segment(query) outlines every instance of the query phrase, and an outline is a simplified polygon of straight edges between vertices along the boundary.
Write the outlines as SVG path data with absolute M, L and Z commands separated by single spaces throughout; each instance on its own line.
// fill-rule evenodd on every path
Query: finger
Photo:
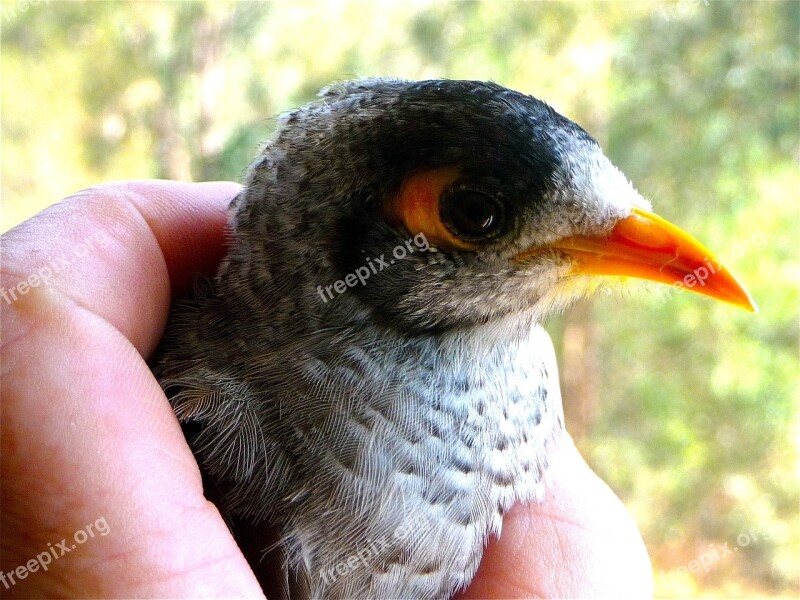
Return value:
M 148 355 L 159 341 L 168 314 L 171 288 L 181 292 L 189 286 L 192 272 L 211 272 L 224 252 L 224 234 L 227 206 L 241 188 L 236 184 L 224 182 L 195 184 L 163 181 L 143 181 L 108 184 L 85 190 L 46 210 L 3 236 L 2 297 L 6 305 L 25 309 L 24 314 L 36 314 L 51 295 L 31 293 L 37 289 L 47 288 L 100 316 L 125 335 L 144 356 Z M 24 331 L 24 323 L 16 322 L 19 312 L 12 312 L 12 330 Z
M 139 352 L 159 327 L 135 322 L 160 316 L 150 305 L 168 300 L 170 263 L 174 272 L 202 263 L 176 246 L 162 253 L 158 239 L 192 218 L 164 208 L 162 213 L 144 208 L 140 212 L 125 204 L 133 192 L 113 189 L 65 202 L 3 238 L 4 266 L 12 278 L 60 251 L 66 241 L 87 239 L 80 225 L 92 232 L 98 224 L 113 233 L 107 248 L 84 256 L 63 268 L 58 279 L 25 291 L 3 314 L 2 368 L 3 372 L 2 437 L 2 571 L 18 573 L 10 594 L 54 596 L 170 596 L 206 594 L 259 595 L 259 587 L 218 513 L 203 497 L 198 469 L 166 400 Z M 42 550 L 57 546 L 62 539 L 65 545 L 44 574 L 25 570 Z M 218 185 L 216 190 L 200 186 L 209 207 L 223 206 L 232 187 Z M 177 189 L 167 184 L 155 203 L 182 202 Z M 117 289 L 121 278 L 137 285 L 126 292 L 139 300 L 139 306 Z M 89 525 L 100 523 L 106 532 L 86 538 Z M 100 298 L 78 288 L 82 276 L 86 287 Z M 208 226 L 209 236 L 222 227 Z M 134 272 L 119 274 L 113 267 Z
M 259 588 L 235 542 L 214 507 L 205 501 L 198 469 L 166 399 L 140 355 L 127 340 L 104 321 L 86 311 L 67 309 L 39 316 L 38 324 L 3 355 L 2 454 L 3 504 L 3 572 L 13 571 L 63 539 L 72 545 L 77 533 L 102 519 L 109 534 L 95 536 L 52 563 L 47 573 L 37 573 L 18 583 L 12 591 L 24 595 L 87 597 L 172 597 L 210 593 L 231 596 L 260 594 Z
M 460 598 L 641 598 L 652 597 L 652 577 L 650 561 L 640 535 L 628 512 L 608 486 L 591 471 L 568 436 L 564 437 L 551 457 L 549 469 L 545 478 L 545 495 L 541 503 L 515 506 L 504 518 L 502 535 L 489 544 L 473 582 Z
M 225 253 L 225 228 L 227 221 L 227 209 L 231 201 L 241 189 L 240 185 L 229 182 L 215 182 L 192 184 L 168 181 L 140 181 L 125 184 L 128 197 L 145 219 L 156 240 L 165 260 L 174 296 L 187 291 L 195 273 L 213 274 L 219 262 Z M 119 184 L 111 184 L 98 189 L 115 188 Z

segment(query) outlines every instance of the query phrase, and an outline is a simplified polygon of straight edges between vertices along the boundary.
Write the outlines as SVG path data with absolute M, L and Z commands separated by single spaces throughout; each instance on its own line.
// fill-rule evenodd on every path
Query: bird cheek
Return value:
M 537 297 L 544 294 L 563 280 L 574 275 L 574 262 L 560 252 L 547 250 L 516 267 L 523 269 L 517 274 L 526 280 L 526 286 L 533 296 Z

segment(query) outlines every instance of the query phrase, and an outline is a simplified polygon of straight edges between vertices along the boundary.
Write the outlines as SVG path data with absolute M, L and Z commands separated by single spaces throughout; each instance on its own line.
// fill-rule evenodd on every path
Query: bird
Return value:
M 445 599 L 469 585 L 488 539 L 501 533 L 503 514 L 515 503 L 541 499 L 549 449 L 565 429 L 554 351 L 542 320 L 608 284 L 637 278 L 677 286 L 750 310 L 756 306 L 741 283 L 700 242 L 659 216 L 583 128 L 532 96 L 490 82 L 440 79 L 420 81 L 376 77 L 330 84 L 315 101 L 279 116 L 276 131 L 247 171 L 243 188 L 230 204 L 228 251 L 213 279 L 199 280 L 191 297 L 175 304 L 153 368 L 204 472 L 221 494 L 218 504 L 225 515 L 276 528 L 276 537 L 261 544 L 281 557 L 276 598 Z

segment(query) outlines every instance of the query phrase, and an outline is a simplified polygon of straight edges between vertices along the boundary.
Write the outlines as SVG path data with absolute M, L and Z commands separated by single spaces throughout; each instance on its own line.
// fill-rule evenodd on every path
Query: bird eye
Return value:
M 446 227 L 456 236 L 469 241 L 484 241 L 495 237 L 501 233 L 504 222 L 504 206 L 498 197 L 470 188 L 457 186 L 445 192 L 440 201 L 440 210 L 441 218 Z
M 402 225 L 406 231 L 414 235 L 420 233 L 424 234 L 429 243 L 438 248 L 465 251 L 473 251 L 479 249 L 483 243 L 498 236 L 505 231 L 506 217 L 504 206 L 499 196 L 493 196 L 463 182 L 457 183 L 460 177 L 458 169 L 446 167 L 412 173 L 403 181 L 397 194 L 387 198 L 386 215 L 389 222 Z

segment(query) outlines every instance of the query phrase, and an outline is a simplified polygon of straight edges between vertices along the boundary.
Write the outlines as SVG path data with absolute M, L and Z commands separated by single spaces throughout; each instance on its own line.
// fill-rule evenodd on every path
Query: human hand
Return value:
M 212 273 L 224 252 L 225 208 L 239 188 L 233 183 L 190 184 L 160 181 L 107 184 L 78 194 L 50 208 L 2 236 L 2 326 L 2 538 L 0 548 L 0 590 L 9 596 L 154 597 L 263 595 L 254 575 L 214 505 L 204 498 L 200 472 L 166 399 L 146 363 L 164 331 L 171 299 L 187 292 L 194 272 Z M 642 597 L 653 595 L 649 561 L 640 537 L 622 504 L 586 465 L 566 435 L 551 458 L 544 502 L 516 507 L 505 516 L 502 537 L 489 544 L 476 577 L 461 598 Z

